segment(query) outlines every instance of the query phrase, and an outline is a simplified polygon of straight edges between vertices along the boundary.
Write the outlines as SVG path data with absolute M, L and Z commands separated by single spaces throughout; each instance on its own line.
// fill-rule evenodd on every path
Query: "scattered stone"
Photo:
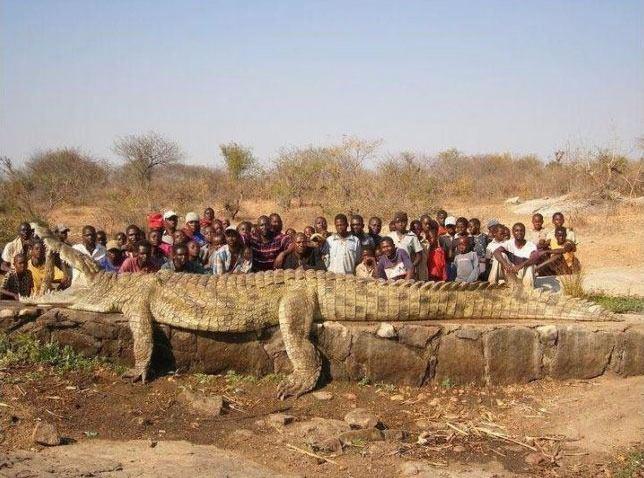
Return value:
M 342 450 L 342 445 L 337 437 L 341 434 L 350 430 L 349 424 L 341 420 L 327 419 L 317 417 L 307 421 L 294 423 L 290 429 L 293 435 L 302 437 L 306 443 L 315 450 L 337 452 Z
M 391 324 L 382 322 L 379 326 L 375 334 L 380 337 L 389 339 L 397 337 L 397 333 L 395 329 Z
M 338 437 L 330 437 L 319 441 L 312 442 L 310 441 L 306 442 L 315 450 L 318 451 L 331 452 L 335 453 L 342 452 L 342 444 Z
M 256 421 L 254 423 L 255 427 L 262 428 L 266 426 L 266 422 L 264 419 L 260 419 Z
M 390 397 L 391 402 L 392 401 L 402 401 L 405 399 L 404 395 L 400 394 L 397 394 Z
M 387 429 L 382 431 L 385 441 L 403 441 L 409 437 L 409 433 L 405 430 L 393 429 Z
M 480 338 L 481 333 L 477 330 L 472 328 L 462 328 L 458 330 L 457 330 L 455 334 L 458 337 L 462 339 L 472 340 L 476 340 Z
M 462 453 L 465 451 L 465 447 L 460 445 L 459 445 L 452 447 L 452 451 L 456 453 Z
M 333 398 L 333 394 L 331 392 L 325 391 L 317 391 L 312 393 L 313 396 L 318 400 L 325 401 L 330 400 Z
M 417 442 L 420 445 L 425 445 L 429 443 L 430 441 L 431 435 L 429 432 L 425 431 L 420 433 Z
M 35 427 L 32 434 L 32 439 L 35 443 L 47 446 L 57 446 L 61 444 L 61 438 L 56 428 L 53 424 L 46 422 L 38 422 Z
M 222 414 L 225 403 L 223 397 L 218 395 L 206 396 L 195 393 L 185 388 L 179 395 L 179 400 L 182 401 L 195 411 L 201 413 L 212 416 L 218 416 Z
M 538 452 L 532 452 L 525 456 L 524 460 L 527 464 L 532 465 L 538 465 L 543 463 L 547 461 L 547 459 L 542 453 Z
M 425 429 L 429 427 L 430 426 L 430 422 L 428 420 L 424 419 L 420 419 L 415 421 L 415 425 L 420 429 Z
M 362 408 L 357 408 L 345 414 L 344 421 L 353 429 L 362 429 L 375 428 L 379 423 L 379 419 L 374 415 L 370 413 L 366 410 Z
M 294 421 L 295 417 L 291 415 L 280 413 L 276 413 L 268 416 L 268 422 L 274 425 L 283 426 L 290 424 Z
M 351 393 L 347 393 L 342 396 L 348 400 L 357 400 L 357 398 L 356 394 Z
M 149 447 L 152 448 L 156 447 L 158 443 L 157 441 L 149 440 Z
M 420 393 L 416 396 L 416 400 L 419 401 L 425 400 L 427 397 L 428 396 L 424 393 Z
M 382 431 L 378 429 L 374 428 L 364 429 L 353 430 L 343 433 L 338 437 L 341 443 L 345 446 L 355 444 L 355 442 L 364 441 L 370 442 L 373 441 L 380 441 L 384 440 L 384 435 Z

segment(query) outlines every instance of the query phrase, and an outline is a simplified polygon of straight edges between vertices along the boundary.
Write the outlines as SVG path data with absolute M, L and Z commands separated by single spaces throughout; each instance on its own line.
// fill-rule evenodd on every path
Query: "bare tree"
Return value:
M 138 183 L 148 191 L 155 171 L 160 168 L 175 164 L 180 162 L 183 156 L 179 146 L 174 142 L 168 140 L 162 136 L 155 132 L 149 132 L 143 135 L 131 135 L 115 139 L 113 147 L 114 153 L 121 157 L 125 163 L 126 169 L 133 173 Z

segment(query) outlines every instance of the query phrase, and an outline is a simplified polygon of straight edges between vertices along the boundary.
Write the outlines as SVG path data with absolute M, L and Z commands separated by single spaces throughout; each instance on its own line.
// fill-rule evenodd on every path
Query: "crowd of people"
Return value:
M 338 214 L 334 217 L 332 234 L 325 217 L 320 216 L 299 232 L 291 228 L 284 230 L 280 214 L 261 215 L 254 224 L 245 220 L 233 227 L 228 220 L 216 218 L 213 208 L 207 207 L 201 216 L 195 212 L 188 212 L 181 226 L 176 211 L 149 214 L 145 229 L 133 224 L 109 239 L 105 232 L 90 225 L 83 226 L 81 242 L 71 247 L 95 260 L 104 270 L 120 274 L 133 272 L 152 273 L 162 269 L 180 272 L 217 275 L 265 271 L 277 269 L 311 269 L 378 279 L 473 282 L 481 280 L 496 282 L 516 279 L 531 287 L 537 275 L 569 274 L 579 270 L 574 231 L 564 226 L 564 215 L 559 212 L 552 215 L 552 227 L 545 227 L 542 214 L 533 214 L 529 228 L 519 222 L 507 227 L 495 219 L 488 220 L 483 233 L 480 219 L 449 216 L 445 210 L 438 211 L 435 218 L 425 214 L 410 222 L 407 213 L 396 212 L 385 233 L 381 217 L 370 217 L 366 225 L 362 216 Z M 44 292 L 44 285 L 64 289 L 78 279 L 77 274 L 52 253 L 53 267 L 46 267 L 48 258 L 42 241 L 37 237 L 28 222 L 19 225 L 18 236 L 3 248 L 0 267 L 3 273 L 0 292 L 4 300 Z M 54 230 L 60 241 L 69 244 L 69 227 L 59 223 Z

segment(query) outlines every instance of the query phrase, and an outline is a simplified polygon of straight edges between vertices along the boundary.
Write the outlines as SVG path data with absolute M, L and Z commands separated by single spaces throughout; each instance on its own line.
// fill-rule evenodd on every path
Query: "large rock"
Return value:
M 618 335 L 612 361 L 615 372 L 625 377 L 644 374 L 644 331 L 629 330 L 624 333 Z
M 61 438 L 56 428 L 53 424 L 46 422 L 38 422 L 35 427 L 32 434 L 32 440 L 36 443 L 41 445 L 50 446 L 56 446 L 61 444 Z
M 541 377 L 541 352 L 539 344 L 539 334 L 533 330 L 525 327 L 509 327 L 493 330 L 484 335 L 485 359 L 487 374 L 487 380 L 489 384 L 527 383 Z
M 438 350 L 435 377 L 439 383 L 448 380 L 453 383 L 483 383 L 485 380 L 485 366 L 482 341 L 480 339 L 460 338 L 454 333 L 450 333 L 442 336 Z
M 557 344 L 550 371 L 551 376 L 558 379 L 579 378 L 593 378 L 603 374 L 607 367 L 615 345 L 615 336 L 605 332 L 588 330 L 570 326 L 563 326 L 559 331 Z

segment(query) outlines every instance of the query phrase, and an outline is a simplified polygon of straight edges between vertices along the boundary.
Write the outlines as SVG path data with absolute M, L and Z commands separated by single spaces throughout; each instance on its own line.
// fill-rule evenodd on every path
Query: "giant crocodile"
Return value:
M 217 276 L 161 271 L 153 274 L 135 273 L 118 274 L 102 271 L 92 259 L 58 240 L 46 226 L 35 225 L 35 232 L 46 245 L 49 268 L 51 252 L 59 253 L 61 259 L 82 274 L 72 287 L 63 291 L 40 293 L 22 300 L 29 303 L 59 305 L 73 309 L 103 313 L 120 312 L 127 318 L 133 335 L 135 365 L 126 375 L 134 380 L 146 381 L 153 351 L 153 322 L 190 330 L 237 333 L 256 331 L 279 324 L 287 354 L 293 366 L 293 371 L 278 387 L 278 397 L 298 396 L 315 388 L 321 369 L 321 359 L 309 336 L 315 321 L 416 321 L 446 319 L 542 319 L 585 320 L 612 319 L 611 315 L 600 306 L 584 300 L 535 289 L 478 282 L 474 283 L 394 281 L 366 279 L 320 271 L 286 270 Z

